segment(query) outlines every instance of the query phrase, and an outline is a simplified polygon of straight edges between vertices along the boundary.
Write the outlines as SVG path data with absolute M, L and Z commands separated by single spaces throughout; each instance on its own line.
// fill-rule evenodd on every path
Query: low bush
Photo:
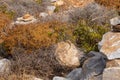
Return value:
M 39 4 L 43 3 L 42 2 L 42 0 L 34 0 Z
M 92 50 L 95 51 L 93 50 L 97 51 L 98 49 L 97 45 L 98 47 L 97 43 L 98 45 L 98 43 L 101 39 L 103 34 L 109 30 L 109 28 L 105 26 L 101 26 L 94 24 L 90 25 L 92 24 L 88 25 L 90 24 L 86 21 L 82 20 L 78 22 L 77 26 L 74 31 L 73 33 L 76 38 L 76 42 L 78 46 L 84 50 L 84 52 L 88 52 Z
M 59 41 L 67 39 L 67 36 L 68 38 L 70 34 L 72 34 L 70 30 L 69 28 L 68 30 L 68 27 L 61 23 L 62 24 L 58 23 L 55 23 L 55 22 L 53 23 L 40 23 L 27 25 L 23 25 L 15 26 L 15 28 L 11 31 L 8 33 L 8 35 L 5 40 L 4 43 L 5 48 L 7 48 L 8 52 L 10 49 L 11 51 L 13 47 L 16 47 L 23 48 L 28 51 L 31 51 L 44 47 L 46 48 L 53 44 L 57 43 Z

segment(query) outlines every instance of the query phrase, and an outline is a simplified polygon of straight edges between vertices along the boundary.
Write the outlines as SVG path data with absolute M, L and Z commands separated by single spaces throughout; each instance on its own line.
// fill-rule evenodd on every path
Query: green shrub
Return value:
M 77 45 L 81 48 L 86 52 L 88 52 L 92 50 L 96 50 L 95 51 L 97 50 L 97 45 L 100 40 L 101 40 L 102 36 L 105 32 L 109 30 L 109 28 L 104 26 L 99 26 L 94 24 L 92 25 L 88 25 L 88 23 L 87 22 L 83 20 L 84 21 L 80 21 L 75 29 L 75 31 L 73 33 L 76 39 L 76 41 Z
M 59 12 L 60 9 L 59 6 L 56 6 L 54 13 L 55 12 Z
M 42 0 L 34 0 L 39 4 L 43 3 L 42 2 Z

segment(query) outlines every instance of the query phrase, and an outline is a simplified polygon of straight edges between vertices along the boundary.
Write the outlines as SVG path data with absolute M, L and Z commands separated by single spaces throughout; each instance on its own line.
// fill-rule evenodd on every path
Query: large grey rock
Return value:
M 107 59 L 106 55 L 103 55 L 105 54 L 98 52 L 92 51 L 88 53 L 85 55 L 85 58 L 84 56 L 81 62 L 83 61 L 82 70 L 80 77 L 81 80 L 101 80 L 102 76 L 101 78 L 101 75 L 103 71 L 106 66 L 106 63 Z
M 98 43 L 98 45 L 100 52 L 103 52 L 106 56 L 107 54 L 107 56 L 109 60 L 113 59 L 120 58 L 120 33 L 118 32 L 108 32 L 104 34 L 102 39 L 101 42 Z
M 81 68 L 77 68 L 73 70 L 66 76 L 67 79 L 74 80 L 80 80 L 80 76 L 82 73 L 81 74 L 82 70 Z
M 80 80 L 80 77 L 82 69 L 80 68 L 75 68 L 77 69 L 73 69 L 64 79 L 64 77 L 60 77 L 56 76 L 52 79 L 55 80 Z
M 69 41 L 64 42 L 63 40 L 63 42 L 59 42 L 57 45 L 55 52 L 56 59 L 58 60 L 60 64 L 65 66 L 72 67 L 76 67 L 80 65 L 79 59 L 83 56 L 83 52 L 78 49 L 74 44 Z
M 5 74 L 9 74 L 11 70 L 11 62 L 7 59 L 1 59 L 0 62 L 0 74 L 4 75 Z
M 120 80 L 120 67 L 112 67 L 110 68 L 106 68 L 103 73 L 103 80 Z

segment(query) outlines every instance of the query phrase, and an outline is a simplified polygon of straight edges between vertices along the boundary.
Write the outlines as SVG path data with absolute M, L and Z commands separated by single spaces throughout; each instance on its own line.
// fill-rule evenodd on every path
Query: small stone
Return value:
M 118 17 L 117 17 L 110 19 L 111 26 L 111 30 L 114 32 L 120 32 L 120 16 Z
M 34 77 L 33 80 L 44 80 L 39 78 L 38 78 Z
M 54 6 L 60 6 L 64 5 L 64 1 L 63 0 L 59 0 L 52 3 Z
M 7 59 L 1 59 L 0 62 L 0 74 L 4 74 L 2 75 L 9 74 L 11 70 L 10 66 L 11 68 L 11 62 Z
M 48 15 L 49 14 L 45 12 L 41 12 L 43 13 L 40 13 L 39 17 L 46 18 Z
M 18 20 L 12 23 L 13 24 L 22 24 L 23 25 L 33 23 L 37 21 L 37 19 L 33 18 L 35 17 L 30 15 L 30 14 L 26 14 L 23 16 L 16 19 Z
M 35 18 L 29 14 L 26 14 L 22 17 L 17 18 L 17 21 L 22 21 L 26 22 L 31 21 Z
M 23 17 L 23 19 L 27 19 L 31 17 L 31 15 L 29 14 L 25 14 Z
M 118 17 L 117 17 L 110 19 L 110 22 L 112 26 L 116 26 L 116 25 L 120 24 L 120 16 Z
M 48 14 L 51 14 L 49 15 L 53 14 L 56 8 L 55 6 L 47 6 L 47 10 Z
M 51 2 L 56 2 L 60 0 L 58 0 L 51 0 Z
M 63 77 L 60 77 L 56 76 L 52 79 L 55 80 L 70 80 Z

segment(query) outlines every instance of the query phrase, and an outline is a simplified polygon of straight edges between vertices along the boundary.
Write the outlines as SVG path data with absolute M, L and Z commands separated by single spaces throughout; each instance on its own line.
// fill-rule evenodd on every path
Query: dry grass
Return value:
M 120 0 L 94 0 L 98 3 L 104 5 L 108 7 L 117 8 L 115 9 L 120 9 Z
M 67 67 L 61 65 L 56 59 L 54 54 L 55 52 L 55 46 L 52 46 L 47 49 L 40 49 L 32 52 L 32 54 L 26 54 L 26 51 L 24 49 L 18 48 L 14 48 L 12 58 L 11 60 L 12 64 L 11 69 L 12 67 L 11 72 L 11 74 L 6 77 L 2 77 L 0 79 L 1 80 L 3 79 L 2 78 L 4 79 L 3 80 L 28 80 L 24 78 L 24 74 L 31 75 L 42 78 L 42 79 L 47 80 L 52 80 L 52 78 L 56 75 L 61 76 L 65 76 L 65 73 L 66 75 L 69 71 L 70 73 L 71 68 L 67 68 Z
M 92 0 L 64 0 L 67 6 L 72 7 L 82 7 L 87 5 L 89 3 L 94 1 Z
M 13 73 L 13 74 L 5 76 L 1 76 L 0 79 L 1 80 L 33 80 L 31 76 L 29 75 L 24 74 L 18 75 Z

